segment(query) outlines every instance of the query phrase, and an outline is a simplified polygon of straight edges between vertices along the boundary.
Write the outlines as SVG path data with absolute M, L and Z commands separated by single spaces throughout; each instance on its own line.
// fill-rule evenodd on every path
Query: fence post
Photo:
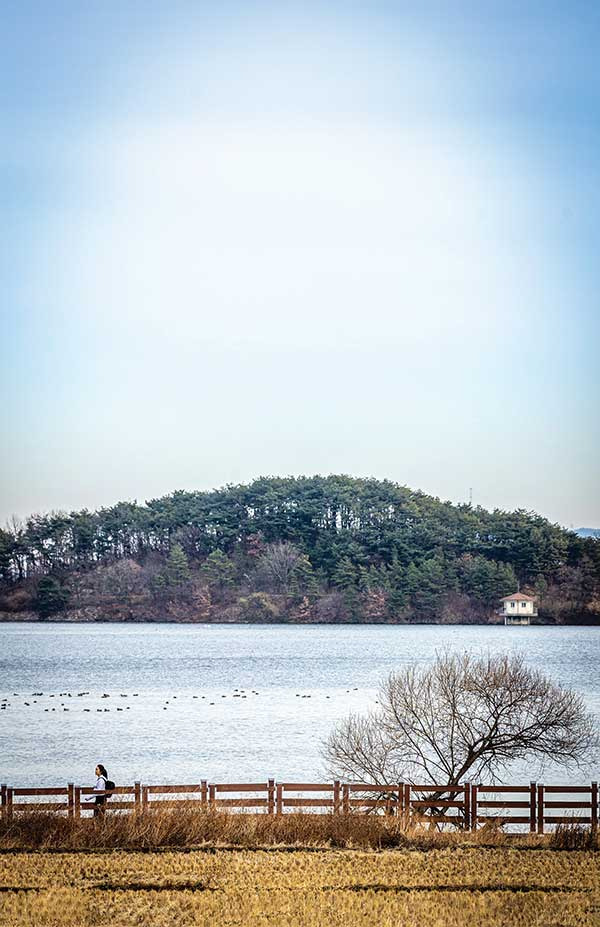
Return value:
M 148 798 L 149 794 L 147 785 L 142 785 L 141 796 L 141 801 L 142 809 L 145 813 L 148 809 Z
M 0 784 L 0 816 L 4 815 L 6 806 L 6 796 L 7 788 L 6 784 Z
M 404 783 L 404 792 L 403 811 L 408 821 L 411 811 L 411 787 L 409 783 Z
M 538 784 L 537 789 L 537 834 L 544 834 L 544 784 Z
M 277 784 L 276 791 L 276 811 L 277 815 L 281 815 L 283 812 L 283 788 L 281 784 Z
M 6 791 L 6 795 L 5 814 L 7 819 L 11 821 L 13 814 L 13 787 L 7 786 Z
M 340 810 L 340 780 L 335 780 L 333 784 L 333 814 L 339 814 Z
M 74 793 L 74 818 L 81 818 L 81 786 L 75 786 Z
M 463 823 L 463 828 L 469 832 L 471 829 L 471 784 L 468 782 L 463 783 L 464 789 L 463 810 L 464 814 Z
M 201 780 L 201 805 L 203 810 L 206 810 L 208 794 L 207 780 Z
M 141 809 L 141 784 L 138 780 L 134 784 L 134 811 L 138 813 Z
M 470 831 L 477 831 L 478 819 L 478 785 L 472 783 L 471 788 L 470 811 Z
M 210 783 L 208 787 L 209 791 L 209 810 L 214 811 L 216 807 L 216 788 L 215 784 Z
M 529 823 L 529 827 L 531 834 L 536 832 L 537 817 L 536 802 L 536 781 L 530 781 L 530 798 L 529 802 L 530 806 Z
M 68 809 L 67 813 L 69 818 L 73 818 L 75 814 L 75 798 L 74 783 L 68 783 L 68 800 L 67 798 Z
M 597 832 L 599 820 L 598 809 L 598 782 L 594 781 L 591 784 L 591 812 L 590 816 L 591 820 L 591 828 L 593 835 Z
M 268 814 L 273 815 L 275 812 L 275 779 L 268 779 Z
M 344 783 L 342 786 L 342 808 L 343 814 L 347 815 L 350 810 L 350 788 L 348 783 Z

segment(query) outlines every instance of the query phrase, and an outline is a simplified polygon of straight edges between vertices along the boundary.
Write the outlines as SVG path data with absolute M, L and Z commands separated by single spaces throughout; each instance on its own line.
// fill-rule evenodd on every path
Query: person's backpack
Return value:
M 115 788 L 115 782 L 109 779 L 105 779 L 105 790 L 108 792 L 112 792 Z M 107 795 L 106 798 L 110 797 L 110 795 Z

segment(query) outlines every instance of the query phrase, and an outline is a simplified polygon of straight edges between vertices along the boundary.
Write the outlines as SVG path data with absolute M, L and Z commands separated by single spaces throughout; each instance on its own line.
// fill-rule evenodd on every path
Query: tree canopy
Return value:
M 442 611 L 462 610 L 470 603 L 482 612 L 494 608 L 499 597 L 526 586 L 542 597 L 545 610 L 563 620 L 574 614 L 593 613 L 600 596 L 600 541 L 580 537 L 524 509 L 512 512 L 451 504 L 393 482 L 337 475 L 289 478 L 268 477 L 207 492 L 177 492 L 145 503 L 124 502 L 92 512 L 86 510 L 33 515 L 0 531 L 0 595 L 49 575 L 67 584 L 122 560 L 132 561 L 153 572 L 152 588 L 167 588 L 183 597 L 191 582 L 201 582 L 215 597 L 257 591 L 288 598 L 339 593 L 339 606 L 350 620 L 360 620 L 367 596 L 375 615 L 383 602 L 386 617 L 435 621 Z

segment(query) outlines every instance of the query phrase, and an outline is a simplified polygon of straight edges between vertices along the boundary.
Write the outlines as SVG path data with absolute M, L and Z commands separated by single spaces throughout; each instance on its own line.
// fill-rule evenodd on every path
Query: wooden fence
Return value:
M 104 806 L 107 811 L 147 811 L 165 803 L 197 802 L 200 808 L 207 811 L 245 811 L 279 815 L 288 812 L 350 814 L 373 813 L 408 816 L 472 831 L 489 822 L 525 828 L 531 832 L 543 834 L 546 826 L 566 823 L 588 825 L 595 831 L 598 826 L 598 782 L 587 785 L 548 785 L 532 782 L 528 785 L 487 785 L 466 783 L 452 786 L 403 783 L 392 785 L 369 785 L 336 781 L 329 783 L 281 782 L 270 779 L 259 783 L 210 783 L 206 779 L 196 784 L 149 785 L 136 782 L 132 785 L 116 786 Z M 0 788 L 0 814 L 8 820 L 16 813 L 27 811 L 62 812 L 75 819 L 93 812 L 95 796 L 105 794 L 69 783 L 66 787 L 16 788 L 3 784 Z

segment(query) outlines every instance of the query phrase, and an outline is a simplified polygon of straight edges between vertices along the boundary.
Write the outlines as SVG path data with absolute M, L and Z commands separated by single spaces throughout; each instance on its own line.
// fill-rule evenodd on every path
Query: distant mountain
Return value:
M 536 597 L 541 623 L 600 623 L 600 544 L 594 536 L 579 537 L 529 510 L 509 512 L 448 503 L 392 482 L 339 475 L 266 478 L 207 492 L 177 492 L 142 504 L 124 501 L 100 510 L 31 515 L 26 521 L 0 530 L 0 620 L 48 619 L 132 621 L 361 622 L 498 622 L 498 600 L 517 589 Z
M 575 533 L 579 536 L 583 538 L 591 537 L 600 539 L 600 528 L 582 528 L 575 529 Z

